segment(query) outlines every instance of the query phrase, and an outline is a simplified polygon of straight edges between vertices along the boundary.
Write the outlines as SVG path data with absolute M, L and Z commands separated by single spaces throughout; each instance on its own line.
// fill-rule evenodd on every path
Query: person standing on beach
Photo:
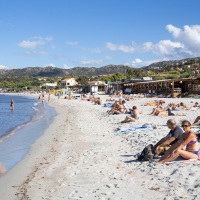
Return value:
M 42 95 L 42 103 L 44 106 L 44 102 L 45 100 L 44 95 Z
M 5 171 L 5 170 L 2 164 L 0 162 L 0 175 L 4 173 Z
M 48 103 L 50 100 L 50 94 L 48 94 Z
M 15 100 L 11 99 L 10 106 L 11 111 L 15 110 L 14 109 L 14 101 Z
M 178 125 L 177 127 L 175 120 L 171 119 L 170 118 L 167 122 L 167 125 L 170 130 L 170 132 L 163 138 L 154 146 L 155 154 L 155 155 L 159 155 L 163 152 L 164 153 L 166 151 L 182 137 L 183 131 Z

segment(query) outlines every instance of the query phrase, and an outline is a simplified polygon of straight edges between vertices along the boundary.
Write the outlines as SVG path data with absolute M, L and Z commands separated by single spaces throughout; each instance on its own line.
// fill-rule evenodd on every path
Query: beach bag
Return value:
M 139 153 L 138 160 L 141 161 L 151 161 L 153 158 L 155 153 L 154 148 L 155 147 L 151 144 L 149 144 L 149 145 L 145 147 L 141 153 L 140 155 Z

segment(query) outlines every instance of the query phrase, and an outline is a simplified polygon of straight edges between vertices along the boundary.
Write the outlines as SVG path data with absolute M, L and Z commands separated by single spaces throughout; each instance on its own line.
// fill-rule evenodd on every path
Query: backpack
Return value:
M 138 157 L 138 160 L 141 161 L 151 161 L 153 158 L 155 153 L 154 148 L 155 147 L 151 144 L 147 145 L 149 146 L 146 146 Z
M 199 143 L 200 141 L 200 132 L 199 130 L 196 134 L 197 140 Z

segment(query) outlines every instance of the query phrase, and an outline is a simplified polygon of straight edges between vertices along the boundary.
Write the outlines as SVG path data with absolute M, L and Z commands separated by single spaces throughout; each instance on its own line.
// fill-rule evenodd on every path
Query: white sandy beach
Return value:
M 166 165 L 162 165 L 155 162 L 137 162 L 136 155 L 147 145 L 151 143 L 155 144 L 159 139 L 166 135 L 169 131 L 166 125 L 168 119 L 173 118 L 179 123 L 181 119 L 186 119 L 192 122 L 199 115 L 200 110 L 192 111 L 188 110 L 178 111 L 186 114 L 186 116 L 163 117 L 153 116 L 149 115 L 153 107 L 149 106 L 140 106 L 151 99 L 143 98 L 126 102 L 131 108 L 134 104 L 143 112 L 139 120 L 131 123 L 122 124 L 118 123 L 125 118 L 126 114 L 116 115 L 109 115 L 105 112 L 110 108 L 105 108 L 101 105 L 94 105 L 87 101 L 75 100 L 57 99 L 57 97 L 52 97 L 49 104 L 57 109 L 58 114 L 54 121 L 40 138 L 33 144 L 29 153 L 21 162 L 6 174 L 0 177 L 0 199 L 5 200 L 19 200 L 23 199 L 40 200 L 80 199 L 91 200 L 96 199 L 115 200 L 122 199 L 126 200 L 141 199 L 199 199 L 200 193 L 200 161 L 182 162 L 176 162 Z M 139 126 L 147 123 L 153 123 L 157 127 L 156 129 L 126 134 L 114 134 L 116 129 L 122 127 Z M 170 99 L 165 99 L 165 106 L 170 102 L 180 103 L 181 101 L 189 105 L 193 105 L 196 101 L 200 103 L 199 99 Z M 104 95 L 99 95 L 104 101 L 108 96 Z M 192 130 L 196 131 L 197 127 Z

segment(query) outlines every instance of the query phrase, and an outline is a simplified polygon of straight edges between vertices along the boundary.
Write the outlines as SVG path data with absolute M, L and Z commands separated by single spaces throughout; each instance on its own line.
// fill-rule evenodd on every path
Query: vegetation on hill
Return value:
M 165 61 L 153 63 L 146 67 L 140 68 L 132 68 L 128 66 L 122 65 L 110 65 L 98 68 L 92 67 L 77 67 L 69 69 L 63 69 L 49 66 L 44 68 L 42 67 L 32 67 L 8 70 L 0 69 L 0 88 L 7 88 L 12 91 L 21 91 L 25 89 L 39 89 L 42 84 L 49 83 L 58 82 L 58 89 L 60 86 L 61 80 L 65 78 L 75 77 L 78 83 L 85 85 L 90 81 L 99 80 L 107 82 L 112 82 L 127 79 L 149 76 L 153 77 L 154 80 L 171 79 L 179 78 L 200 77 L 200 57 L 196 58 L 190 58 L 181 60 L 169 61 Z

